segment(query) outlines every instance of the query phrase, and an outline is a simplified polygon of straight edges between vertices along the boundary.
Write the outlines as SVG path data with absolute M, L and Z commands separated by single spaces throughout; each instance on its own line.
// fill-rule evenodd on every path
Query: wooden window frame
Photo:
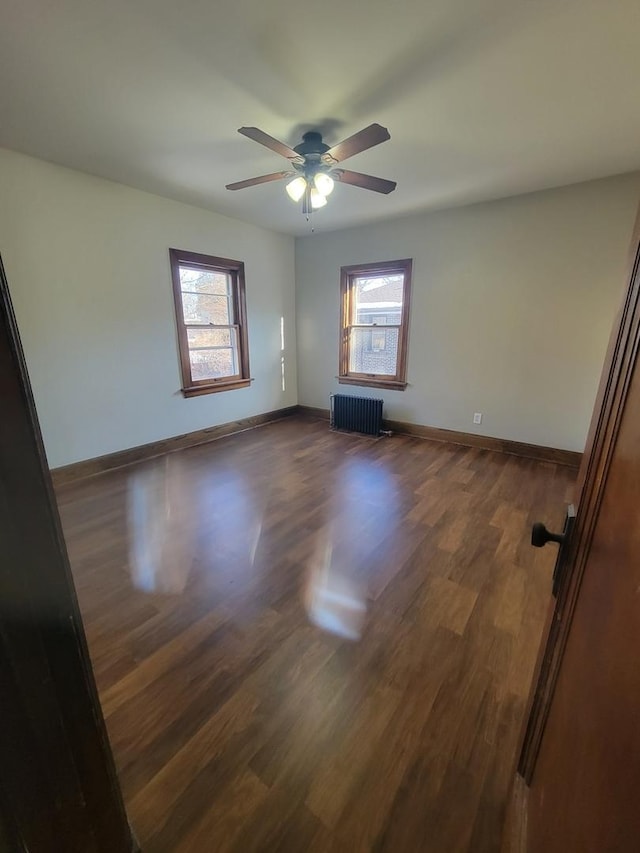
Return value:
M 406 377 L 410 307 L 412 268 L 412 258 L 393 261 L 341 266 L 340 286 L 341 298 L 339 372 L 338 383 L 398 390 L 404 390 L 407 385 Z M 355 303 L 353 292 L 355 279 L 365 275 L 376 276 L 387 276 L 394 274 L 402 274 L 404 279 L 403 304 L 400 325 L 370 326 L 379 329 L 398 329 L 398 354 L 395 375 L 355 373 L 349 371 L 350 330 L 358 324 L 352 322 Z
M 169 250 L 175 309 L 183 395 L 189 397 L 247 387 L 251 384 L 250 376 L 244 262 L 171 248 Z M 238 373 L 232 376 L 215 379 L 194 380 L 192 376 L 188 335 L 188 328 L 195 327 L 185 323 L 180 278 L 180 266 L 188 266 L 205 269 L 230 275 L 232 284 L 233 325 L 236 329 Z

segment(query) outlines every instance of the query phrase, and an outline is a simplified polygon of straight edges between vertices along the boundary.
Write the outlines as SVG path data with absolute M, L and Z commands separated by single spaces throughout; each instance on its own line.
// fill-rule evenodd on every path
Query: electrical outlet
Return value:
M 482 413 L 478 412 L 475 412 L 473 416 L 473 424 L 478 425 L 482 423 Z

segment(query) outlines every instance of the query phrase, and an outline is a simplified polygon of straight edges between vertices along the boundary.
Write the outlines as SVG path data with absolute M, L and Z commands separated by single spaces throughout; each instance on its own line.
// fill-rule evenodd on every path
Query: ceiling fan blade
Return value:
M 226 189 L 231 190 L 238 190 L 268 182 L 279 180 L 294 175 L 296 172 L 286 171 L 282 171 L 280 172 L 272 173 L 233 183 L 226 185 Z
M 293 149 L 259 129 L 255 127 L 242 127 L 238 129 L 239 133 L 258 143 L 263 145 L 288 159 L 300 159 L 300 155 L 296 153 Z
M 354 155 L 377 145 L 389 139 L 390 135 L 387 129 L 376 123 L 374 123 L 334 146 L 327 151 L 324 157 L 329 158 L 335 162 L 340 162 Z
M 387 194 L 395 190 L 397 185 L 396 182 L 365 174 L 348 170 L 340 169 L 332 170 L 331 174 L 336 180 L 362 188 L 381 193 Z

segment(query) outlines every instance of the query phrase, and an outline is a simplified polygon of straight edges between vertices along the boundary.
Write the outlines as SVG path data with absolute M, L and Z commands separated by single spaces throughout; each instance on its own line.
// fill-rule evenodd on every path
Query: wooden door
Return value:
M 526 802 L 526 824 L 520 836 L 520 848 L 528 853 L 630 853 L 640 850 L 640 637 L 640 364 L 637 357 L 640 340 L 640 250 L 637 227 L 629 283 L 618 320 L 614 327 L 579 481 L 579 503 L 574 533 L 569 544 L 566 570 L 553 613 L 535 691 L 519 769 L 529 785 Z
M 43 853 L 129 853 L 136 848 L 127 821 L 98 699 L 29 383 L 3 269 L 0 261 L 0 766 L 0 851 Z

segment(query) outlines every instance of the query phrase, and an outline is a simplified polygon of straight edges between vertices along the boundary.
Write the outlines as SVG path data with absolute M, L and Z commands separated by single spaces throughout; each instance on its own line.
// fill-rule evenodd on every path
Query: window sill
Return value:
M 191 397 L 248 387 L 250 386 L 252 379 L 235 379 L 230 381 L 222 381 L 207 385 L 200 385 L 183 388 L 181 390 L 184 397 Z
M 375 387 L 384 389 L 404 391 L 409 383 L 393 379 L 381 379 L 365 377 L 339 376 L 337 377 L 339 384 L 346 384 L 360 386 Z

